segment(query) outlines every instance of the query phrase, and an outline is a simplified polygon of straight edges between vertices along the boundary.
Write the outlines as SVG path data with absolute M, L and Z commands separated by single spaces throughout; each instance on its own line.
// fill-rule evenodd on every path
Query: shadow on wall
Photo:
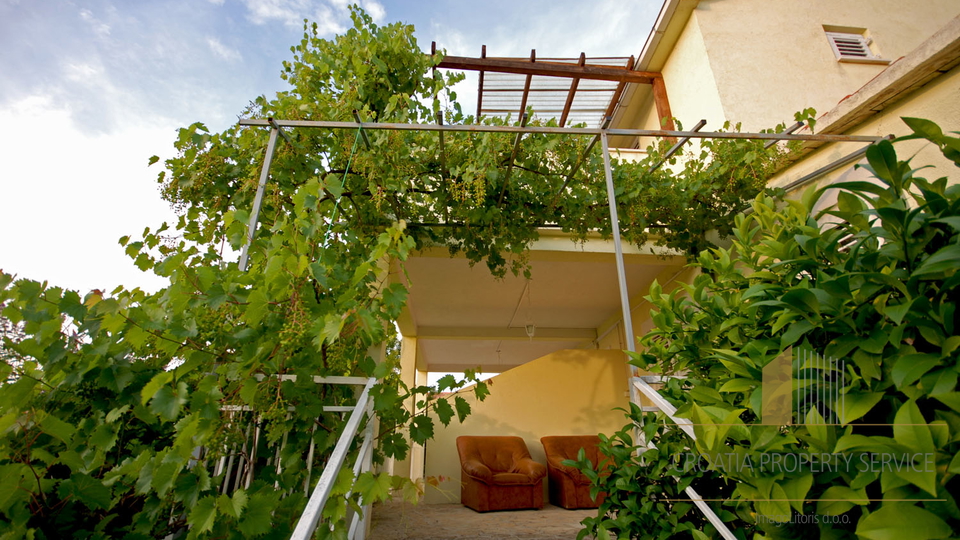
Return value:
M 471 395 L 461 394 L 471 405 L 472 413 L 462 425 L 455 422 L 444 428 L 435 418 L 436 435 L 426 446 L 425 473 L 426 477 L 444 477 L 439 489 L 429 488 L 424 499 L 428 504 L 459 502 L 460 465 L 455 443 L 457 436 L 466 435 L 518 436 L 524 439 L 533 459 L 545 464 L 545 456 L 539 439 L 544 436 L 612 433 L 624 425 L 623 412 L 614 409 L 628 407 L 628 381 L 624 353 L 616 350 L 561 350 L 510 370 L 490 379 L 491 393 L 484 402 L 477 402 Z

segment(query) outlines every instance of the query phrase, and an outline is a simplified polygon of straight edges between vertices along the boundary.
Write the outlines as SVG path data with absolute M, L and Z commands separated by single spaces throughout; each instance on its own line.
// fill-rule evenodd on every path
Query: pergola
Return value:
M 790 129 L 780 133 L 754 133 L 659 130 L 610 128 L 609 123 L 616 100 L 612 99 L 603 112 L 603 121 L 591 127 L 550 127 L 526 125 L 526 116 L 521 114 L 517 125 L 503 126 L 484 124 L 452 125 L 363 122 L 355 111 L 355 122 L 267 119 L 241 119 L 238 125 L 271 128 L 248 229 L 248 237 L 241 254 L 240 268 L 245 270 L 248 260 L 248 250 L 256 231 L 258 217 L 278 137 L 287 137 L 284 128 L 339 129 L 357 130 L 360 136 L 366 130 L 428 131 L 438 133 L 437 150 L 443 162 L 443 133 L 507 133 L 516 135 L 513 156 L 508 164 L 511 169 L 524 134 L 533 133 L 561 136 L 580 135 L 594 135 L 593 140 L 585 149 L 578 163 L 590 152 L 599 140 L 601 145 L 617 272 L 622 321 L 628 352 L 636 351 L 615 192 L 611 166 L 609 138 L 613 136 L 670 138 L 684 141 L 694 138 L 750 139 L 774 142 L 785 141 L 851 142 L 873 144 L 883 137 L 818 134 L 792 134 Z M 613 97 L 617 100 L 628 82 L 654 85 L 654 94 L 659 84 L 661 97 L 657 102 L 658 113 L 670 113 L 660 74 L 631 71 L 632 59 L 623 66 L 587 64 L 582 54 L 579 61 L 537 61 L 533 53 L 529 60 L 486 58 L 445 57 L 437 67 L 455 69 L 475 69 L 481 71 L 480 100 L 485 98 L 490 109 L 485 109 L 478 99 L 478 111 L 500 111 L 504 114 L 525 111 L 533 92 L 558 92 L 556 83 L 534 83 L 535 78 L 565 78 L 571 80 L 561 112 L 561 126 L 574 114 L 580 80 L 616 81 Z M 631 401 L 639 405 L 641 393 L 691 437 L 696 440 L 692 422 L 675 416 L 676 409 L 634 371 L 630 387 Z M 514 98 L 519 98 L 519 108 L 508 108 L 485 96 L 518 91 L 509 89 L 508 85 L 489 87 L 490 81 L 483 74 L 508 74 L 524 76 L 524 86 Z M 726 540 L 736 538 L 691 486 L 684 491 Z M 303 516 L 297 530 L 305 535 L 314 528 L 320 515 L 318 510 Z M 311 500 L 329 487 L 319 482 Z M 561 196 L 573 175 L 574 169 L 557 195 Z M 487 88 L 482 87 L 486 78 Z
M 588 57 L 582 52 L 578 58 L 537 58 L 535 50 L 531 50 L 530 58 L 487 57 L 485 44 L 479 58 L 452 56 L 444 56 L 436 67 L 455 70 L 473 70 L 479 72 L 477 116 L 511 116 L 521 119 L 529 106 L 543 118 L 557 118 L 560 128 L 569 123 L 598 127 L 603 118 L 612 117 L 628 84 L 651 85 L 658 116 L 667 130 L 675 129 L 663 77 L 659 72 L 634 71 L 635 57 Z M 431 44 L 431 54 L 436 54 L 436 42 Z

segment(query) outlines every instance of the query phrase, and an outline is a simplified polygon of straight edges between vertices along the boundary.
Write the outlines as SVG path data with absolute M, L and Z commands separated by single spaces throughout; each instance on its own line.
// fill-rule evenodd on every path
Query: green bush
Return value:
M 947 538 L 960 529 L 960 514 L 955 497 L 960 491 L 960 395 L 958 391 L 960 315 L 957 311 L 960 259 L 960 186 L 918 177 L 909 160 L 898 160 L 893 143 L 885 140 L 869 148 L 866 155 L 875 182 L 848 182 L 806 192 L 802 199 L 779 205 L 764 195 L 755 200 L 752 213 L 737 218 L 732 247 L 702 252 L 696 264 L 702 271 L 693 282 L 667 295 L 655 283 L 650 292 L 655 328 L 641 339 L 644 350 L 630 362 L 655 372 L 683 375 L 662 392 L 679 407 L 678 415 L 694 422 L 697 441 L 693 443 L 669 421 L 631 411 L 631 425 L 602 444 L 617 466 L 609 477 L 595 476 L 595 489 L 611 493 L 596 517 L 585 521 L 586 532 L 620 538 L 668 538 L 680 534 L 699 538 L 715 534 L 709 527 L 687 532 L 687 523 L 704 524 L 688 502 L 664 501 L 684 498 L 679 489 L 692 483 L 703 498 L 728 499 L 710 504 L 741 538 Z M 787 427 L 761 424 L 763 368 L 784 352 L 805 349 L 839 360 L 833 368 L 808 362 L 795 368 L 839 388 L 840 398 L 813 401 Z M 915 134 L 904 139 L 926 138 L 960 167 L 960 138 L 944 134 L 932 121 L 907 119 Z M 662 451 L 640 449 L 629 436 L 636 424 Z M 826 189 L 839 189 L 837 206 L 821 212 L 813 211 Z M 806 463 L 789 468 L 771 461 L 787 455 Z M 798 392 L 816 392 L 816 386 L 808 382 Z

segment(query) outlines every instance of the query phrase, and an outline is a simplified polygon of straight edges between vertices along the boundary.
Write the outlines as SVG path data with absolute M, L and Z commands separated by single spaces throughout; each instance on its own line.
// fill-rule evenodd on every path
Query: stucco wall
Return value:
M 904 135 L 911 133 L 900 117 L 916 117 L 930 119 L 939 124 L 944 132 L 960 130 L 960 102 L 957 98 L 960 85 L 960 68 L 955 68 L 890 106 L 846 133 L 852 135 L 865 135 L 880 136 L 889 134 Z M 922 140 L 900 142 L 895 145 L 900 160 L 913 156 L 911 163 L 915 166 L 933 165 L 934 169 L 921 170 L 917 175 L 932 180 L 947 175 L 951 184 L 960 182 L 960 175 L 953 163 L 945 159 L 935 146 Z M 860 148 L 861 144 L 846 143 L 826 145 L 778 174 L 769 183 L 774 186 L 783 186 L 816 170 Z M 851 165 L 828 174 L 806 187 L 821 186 L 838 181 L 869 180 L 869 173 L 862 169 L 855 170 Z M 825 204 L 836 201 L 836 191 L 831 191 L 824 199 Z M 799 196 L 803 188 L 793 195 Z
M 625 355 L 619 350 L 563 350 L 510 370 L 490 379 L 491 393 L 484 402 L 478 404 L 471 395 L 463 394 L 474 410 L 462 425 L 455 420 L 447 428 L 434 419 L 436 426 L 435 438 L 426 443 L 426 477 L 446 477 L 439 490 L 428 486 L 425 497 L 427 504 L 459 502 L 460 466 L 455 444 L 456 437 L 463 435 L 511 435 L 523 437 L 533 458 L 545 464 L 543 449 L 539 439 L 544 436 L 613 433 L 626 423 L 622 412 L 612 410 L 617 407 L 628 407 Z
M 821 114 L 833 108 L 841 99 L 854 92 L 884 69 L 885 65 L 838 62 L 824 33 L 823 25 L 865 28 L 874 41 L 874 47 L 882 58 L 894 60 L 910 52 L 960 12 L 960 2 L 953 0 L 928 0 L 924 2 L 905 2 L 901 0 L 806 0 L 799 2 L 760 0 L 701 0 L 690 21 L 696 21 L 726 118 L 734 122 L 742 122 L 745 132 L 776 126 L 779 122 L 792 123 L 794 112 L 812 106 Z M 685 107 L 674 96 L 688 91 L 682 86 L 672 85 L 665 75 L 674 116 L 686 115 Z M 691 69 L 703 69 L 702 60 L 688 63 Z M 685 54 L 679 45 L 674 55 Z
M 714 130 L 721 126 L 725 118 L 716 81 L 710 64 L 710 60 L 696 11 L 690 17 L 672 53 L 662 69 L 662 73 L 667 90 L 673 115 L 681 121 L 685 129 L 691 128 L 701 119 L 707 119 L 706 129 Z
M 716 84 L 695 12 L 688 21 L 672 53 L 661 71 L 667 91 L 672 114 L 680 121 L 684 129 L 689 129 L 702 119 L 708 120 L 705 130 L 720 129 L 724 120 L 724 114 Z M 643 105 L 644 111 L 640 116 L 640 124 L 636 127 L 644 129 L 660 129 L 657 112 L 652 98 Z M 649 138 L 640 138 L 639 147 L 644 149 L 653 141 Z

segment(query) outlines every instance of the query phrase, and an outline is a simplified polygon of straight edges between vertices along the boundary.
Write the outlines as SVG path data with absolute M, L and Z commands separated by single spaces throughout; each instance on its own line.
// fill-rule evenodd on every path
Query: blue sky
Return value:
M 330 36 L 350 25 L 346 0 L 212 0 L 118 1 L 0 0 L 0 199 L 0 270 L 86 292 L 94 288 L 111 290 L 118 284 L 156 290 L 163 282 L 134 268 L 116 240 L 175 217 L 157 192 L 158 166 L 146 168 L 149 156 L 169 157 L 176 129 L 200 120 L 217 132 L 231 124 L 251 99 L 285 89 L 279 75 L 282 60 L 291 59 L 290 47 L 302 37 L 302 19 L 309 18 Z M 401 21 L 415 25 L 420 46 L 427 52 L 432 40 L 451 54 L 477 57 L 484 43 L 490 56 L 526 56 L 533 47 L 539 56 L 637 56 L 661 6 L 660 0 L 583 2 L 567 0 L 411 1 L 368 0 L 359 2 L 380 24 Z M 476 81 L 471 76 L 458 91 L 465 111 L 475 110 Z

